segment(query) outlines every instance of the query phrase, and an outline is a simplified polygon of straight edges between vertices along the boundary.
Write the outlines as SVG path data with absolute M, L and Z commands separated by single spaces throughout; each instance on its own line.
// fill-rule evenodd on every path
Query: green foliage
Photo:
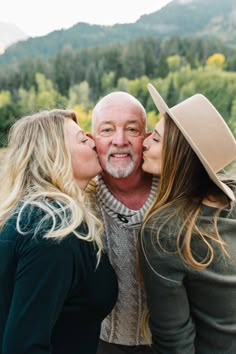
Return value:
M 78 123 L 80 126 L 86 133 L 91 132 L 91 126 L 92 110 L 85 111 L 80 105 L 78 105 L 74 107 L 73 108 L 76 113 Z
M 160 115 L 155 111 L 151 111 L 147 113 L 147 131 L 149 131 L 149 132 L 153 130 L 158 121 L 160 117 Z
M 168 105 L 172 107 L 173 106 L 175 105 L 179 97 L 179 91 L 176 86 L 174 80 L 174 78 L 171 74 L 170 77 L 170 82 L 169 80 L 168 90 L 166 95 L 166 99 L 168 103 Z
M 231 106 L 231 112 L 230 117 L 228 123 L 235 137 L 236 137 L 236 99 L 234 99 Z
M 11 93 L 8 91 L 1 91 L 0 94 L 0 108 L 1 108 L 10 103 L 11 99 Z
M 5 146 L 7 133 L 12 123 L 19 117 L 41 109 L 62 108 L 68 107 L 76 110 L 80 124 L 86 131 L 90 131 L 91 119 L 91 110 L 99 98 L 112 91 L 119 90 L 129 92 L 139 99 L 147 110 L 149 130 L 153 128 L 159 115 L 147 89 L 147 83 L 151 81 L 158 89 L 170 107 L 199 91 L 207 96 L 221 113 L 236 136 L 236 60 L 235 22 L 232 16 L 232 0 L 195 0 L 184 2 L 174 0 L 157 12 L 143 16 L 133 24 L 107 26 L 89 25 L 81 22 L 67 30 L 55 31 L 46 36 L 20 42 L 10 47 L 0 58 L 0 145 Z M 229 47 L 225 43 L 235 46 Z
M 205 64 L 207 59 L 215 53 L 221 51 L 226 59 L 225 68 L 227 70 L 234 66 L 235 51 L 217 43 L 198 39 L 193 39 L 173 37 L 165 40 L 160 40 L 160 38 L 138 39 L 125 44 L 111 45 L 101 47 L 87 48 L 77 50 L 73 50 L 69 47 L 63 49 L 55 56 L 46 61 L 31 58 L 7 67 L 0 67 L 0 90 L 10 91 L 14 98 L 18 100 L 18 91 L 20 88 L 28 91 L 33 88 L 37 90 L 38 83 L 36 79 L 38 72 L 52 82 L 54 88 L 61 96 L 68 97 L 70 88 L 77 85 L 84 81 L 88 83 L 90 100 L 96 101 L 103 95 L 121 84 L 120 79 L 125 78 L 130 80 L 134 80 L 143 76 L 153 79 L 159 77 L 163 78 L 167 76 L 170 70 L 167 63 L 176 59 L 178 63 L 175 68 L 175 71 L 182 70 L 183 67 L 188 66 L 193 69 Z
M 181 62 L 181 58 L 180 56 L 176 54 L 177 55 L 170 56 L 167 58 L 167 62 L 169 70 L 170 71 L 174 71 L 172 72 L 179 70 L 180 68 Z
M 110 92 L 111 92 L 115 85 L 115 77 L 116 75 L 114 71 L 109 71 L 108 73 L 104 73 L 101 79 L 101 88 L 105 95 L 106 94 Z
M 128 92 L 128 84 L 129 80 L 127 78 L 123 77 L 119 78 L 117 83 L 117 87 L 116 87 L 118 91 L 121 91 Z
M 210 70 L 206 67 L 199 67 L 198 69 L 192 70 L 187 66 L 180 71 L 175 73 L 171 73 L 164 79 L 160 79 L 153 81 L 154 85 L 158 88 L 163 97 L 170 107 L 196 93 L 202 93 L 207 97 L 220 112 L 236 137 L 235 123 L 236 124 L 235 104 L 236 90 L 236 72 L 226 72 L 222 70 L 215 69 Z
M 142 103 L 145 107 L 147 99 L 148 95 L 147 86 L 147 85 L 150 81 L 150 80 L 147 76 L 143 76 L 138 79 L 128 81 L 128 92 L 132 94 L 133 96 L 138 98 Z
M 9 129 L 14 122 L 16 121 L 19 114 L 19 109 L 18 105 L 13 102 L 15 101 L 12 101 L 12 97 L 10 92 L 8 91 L 0 91 L 0 147 L 4 147 L 6 145 L 7 141 L 7 137 Z
M 17 120 L 20 114 L 20 110 L 18 106 L 18 105 L 13 102 L 5 104 L 1 107 L 0 108 L 0 146 L 1 148 L 6 146 L 7 142 L 7 140 L 8 132 L 13 123 Z
M 211 67 L 220 68 L 218 69 L 223 69 L 223 68 L 225 64 L 225 56 L 223 54 L 219 53 L 216 53 L 212 55 L 207 59 L 207 65 Z
M 25 114 L 44 109 L 52 109 L 58 107 L 65 108 L 67 101 L 66 97 L 64 97 L 59 93 L 55 89 L 51 80 L 46 79 L 44 75 L 37 72 L 35 78 L 36 84 L 36 88 L 32 86 L 28 91 L 22 88 L 20 88 L 18 92 L 19 98 L 19 104 L 21 111 Z
M 89 85 L 87 81 L 82 81 L 79 85 L 75 85 L 70 88 L 69 91 L 69 99 L 67 105 L 68 108 L 72 108 L 78 105 L 79 105 L 86 111 L 90 109 L 92 107 L 92 103 L 90 99 L 90 89 Z
M 68 107 L 77 110 L 80 121 L 86 131 L 90 129 L 91 110 L 98 99 L 110 92 L 117 90 L 129 92 L 140 100 L 146 109 L 149 117 L 149 129 L 154 126 L 155 118 L 152 112 L 156 112 L 156 108 L 147 90 L 147 83 L 151 81 L 158 89 L 170 107 L 199 91 L 208 97 L 222 114 L 235 134 L 235 122 L 236 118 L 235 109 L 236 85 L 236 52 L 221 46 L 222 54 L 213 42 L 198 39 L 182 39 L 175 37 L 163 40 L 159 38 L 138 39 L 127 44 L 110 45 L 101 47 L 73 50 L 69 47 L 65 48 L 55 56 L 46 61 L 29 59 L 25 62 L 18 62 L 16 65 L 0 69 L 0 129 L 2 141 L 6 141 L 6 134 L 11 124 L 19 117 L 41 109 L 62 108 Z M 209 65 L 209 61 L 215 63 L 222 63 L 219 65 Z M 228 70 L 235 65 L 235 71 Z

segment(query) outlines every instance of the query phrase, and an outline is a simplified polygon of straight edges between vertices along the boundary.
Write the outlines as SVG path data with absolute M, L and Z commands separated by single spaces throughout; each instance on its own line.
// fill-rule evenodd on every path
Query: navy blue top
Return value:
M 41 209 L 35 207 L 22 215 L 21 226 L 27 233 L 23 235 L 16 230 L 16 216 L 12 216 L 2 230 L 0 236 L 0 354 L 96 354 L 101 322 L 111 310 L 116 301 L 118 289 L 116 276 L 105 254 L 103 254 L 98 267 L 96 269 L 97 259 L 96 255 L 97 249 L 93 243 L 78 239 L 74 234 L 70 234 L 60 241 L 44 238 L 50 222 L 43 223 L 34 235 L 39 222 L 45 214 Z M 81 234 L 86 234 L 86 225 L 81 225 L 77 231 Z

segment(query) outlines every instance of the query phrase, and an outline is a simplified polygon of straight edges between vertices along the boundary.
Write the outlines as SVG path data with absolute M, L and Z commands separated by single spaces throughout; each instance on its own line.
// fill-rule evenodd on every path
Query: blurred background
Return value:
M 43 0 L 36 5 L 25 0 L 13 5 L 10 0 L 1 8 L 0 21 L 0 145 L 2 153 L 7 142 L 8 129 L 19 117 L 42 109 L 61 108 L 70 108 L 76 111 L 79 123 L 86 131 L 90 131 L 91 113 L 93 106 L 101 97 L 110 92 L 120 90 L 129 92 L 141 101 L 146 109 L 148 118 L 148 130 L 152 129 L 158 118 L 158 113 L 147 91 L 147 82 L 154 83 L 170 107 L 196 93 L 200 92 L 207 96 L 221 113 L 236 137 L 236 0 L 206 0 L 141 1 L 137 4 L 126 1 L 113 2 L 104 0 L 80 2 L 67 2 L 60 5 L 53 1 L 48 4 Z

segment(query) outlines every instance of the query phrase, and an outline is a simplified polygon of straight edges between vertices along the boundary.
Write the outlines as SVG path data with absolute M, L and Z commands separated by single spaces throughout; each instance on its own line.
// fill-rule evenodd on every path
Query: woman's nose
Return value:
M 89 142 L 90 147 L 93 149 L 95 149 L 95 141 L 92 139 L 94 138 L 92 138 L 86 134 Z
M 143 150 L 148 150 L 149 146 L 148 141 L 149 141 L 149 137 L 151 136 L 146 137 L 143 141 Z

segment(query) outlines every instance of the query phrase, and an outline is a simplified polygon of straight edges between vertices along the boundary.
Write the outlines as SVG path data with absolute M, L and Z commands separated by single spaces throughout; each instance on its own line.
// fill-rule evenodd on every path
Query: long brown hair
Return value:
M 210 196 L 222 200 L 224 205 L 228 204 L 228 199 L 218 187 L 212 182 L 203 166 L 195 153 L 171 118 L 167 114 L 164 116 L 165 122 L 162 156 L 162 168 L 157 196 L 151 208 L 146 215 L 141 232 L 143 238 L 143 232 L 147 224 L 151 225 L 153 220 L 161 218 L 162 227 L 170 221 L 173 217 L 178 216 L 178 227 L 176 249 L 182 259 L 191 266 L 197 269 L 207 268 L 214 258 L 214 251 L 211 240 L 217 243 L 221 248 L 223 253 L 227 254 L 224 241 L 220 237 L 217 227 L 217 217 L 222 209 L 216 209 L 211 227 L 206 229 L 201 227 L 196 223 L 200 210 L 201 205 L 204 199 Z M 192 237 L 195 233 L 207 248 L 206 256 L 199 260 L 194 254 L 191 248 Z M 159 230 L 153 230 L 159 241 L 160 227 Z

